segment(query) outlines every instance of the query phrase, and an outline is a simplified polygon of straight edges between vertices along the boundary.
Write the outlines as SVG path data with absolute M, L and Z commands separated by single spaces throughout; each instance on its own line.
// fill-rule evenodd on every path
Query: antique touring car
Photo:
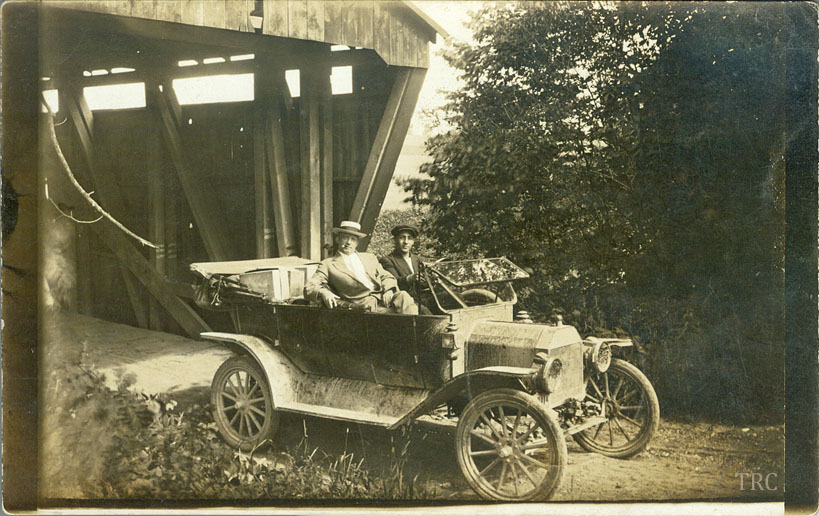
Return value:
M 469 485 L 483 498 L 502 500 L 544 499 L 556 492 L 567 460 L 565 436 L 571 435 L 584 449 L 620 459 L 632 456 L 645 449 L 659 423 L 659 405 L 652 386 L 640 370 L 616 355 L 632 344 L 629 340 L 588 338 L 583 340 L 573 326 L 533 324 L 525 312 L 513 312 L 517 298 L 511 284 L 529 275 L 505 258 L 437 262 L 426 267 L 423 274 L 424 291 L 416 294 L 433 315 L 404 315 L 333 309 L 309 305 L 299 293 L 315 266 L 297 258 L 192 264 L 192 269 L 203 277 L 199 304 L 230 312 L 236 333 L 202 333 L 202 338 L 229 344 L 238 352 L 218 369 L 212 383 L 211 402 L 216 423 L 226 442 L 249 450 L 275 437 L 281 411 L 396 429 L 445 408 L 457 424 L 454 432 L 457 462 Z

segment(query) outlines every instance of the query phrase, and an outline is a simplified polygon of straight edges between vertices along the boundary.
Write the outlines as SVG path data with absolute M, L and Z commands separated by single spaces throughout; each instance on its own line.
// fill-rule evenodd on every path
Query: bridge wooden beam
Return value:
M 358 221 L 361 225 L 363 233 L 371 234 L 385 197 L 416 105 L 427 69 L 417 68 L 404 68 L 397 72 L 388 101 L 367 160 L 363 176 L 350 213 L 350 220 Z M 369 242 L 369 236 L 362 241 L 361 248 L 365 248 Z
M 170 82 L 160 86 L 155 84 L 145 88 L 158 106 L 165 137 L 179 180 L 191 210 L 196 225 L 210 259 L 216 261 L 230 260 L 232 247 L 225 228 L 213 215 L 214 202 L 206 186 L 192 171 L 186 158 L 180 133 L 181 119 L 181 109 Z

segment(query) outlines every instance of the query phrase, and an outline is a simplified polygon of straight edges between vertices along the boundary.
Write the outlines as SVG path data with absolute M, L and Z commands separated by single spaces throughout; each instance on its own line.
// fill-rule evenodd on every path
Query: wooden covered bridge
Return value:
M 211 314 L 200 313 L 191 302 L 193 277 L 187 267 L 193 262 L 295 256 L 318 260 L 325 255 L 332 225 L 346 219 L 359 221 L 366 232 L 371 232 L 390 182 L 428 66 L 428 44 L 444 31 L 409 2 L 270 0 L 92 0 L 37 3 L 40 87 L 54 110 L 58 143 L 77 179 L 102 207 L 129 229 L 157 245 L 155 249 L 142 245 L 104 219 L 94 224 L 72 224 L 70 267 L 74 267 L 77 311 L 117 322 L 196 336 L 209 327 Z M 68 213 L 89 213 L 63 176 L 45 130 L 40 131 L 41 169 L 50 186 L 49 199 Z M 116 107 L 91 100 L 102 91 L 109 100 L 123 94 L 128 98 Z M 199 97 L 183 96 L 184 86 L 198 80 Z

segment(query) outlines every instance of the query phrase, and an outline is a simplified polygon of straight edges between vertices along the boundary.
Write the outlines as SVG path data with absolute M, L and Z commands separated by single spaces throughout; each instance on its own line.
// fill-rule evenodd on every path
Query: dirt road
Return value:
M 782 500 L 784 429 L 772 426 L 743 428 L 703 423 L 662 421 L 657 435 L 646 452 L 627 460 L 613 459 L 586 452 L 570 439 L 568 443 L 568 466 L 560 488 L 552 499 L 559 501 L 738 500 Z M 278 444 L 280 450 L 299 445 L 306 428 L 309 444 L 329 454 L 353 453 L 357 457 L 362 457 L 371 472 L 385 471 L 404 440 L 383 430 L 359 425 L 351 425 L 312 418 L 283 417 Z M 417 475 L 417 483 L 433 499 L 476 500 L 477 496 L 466 483 L 457 467 L 452 434 L 418 427 L 410 434 L 406 478 L 411 479 Z

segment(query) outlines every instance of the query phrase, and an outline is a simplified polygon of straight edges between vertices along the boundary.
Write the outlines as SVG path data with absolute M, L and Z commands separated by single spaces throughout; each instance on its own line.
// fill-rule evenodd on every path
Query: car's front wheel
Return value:
M 456 431 L 456 455 L 461 470 L 470 486 L 483 498 L 507 501 L 545 499 L 552 495 L 559 485 L 567 459 L 566 443 L 562 432 L 554 416 L 535 398 L 525 393 L 511 389 L 494 389 L 478 395 L 468 403 L 461 414 Z
M 588 451 L 616 458 L 629 458 L 641 452 L 648 444 L 659 425 L 660 411 L 657 396 L 650 382 L 637 367 L 621 359 L 613 359 L 607 372 L 592 375 L 587 379 L 586 394 L 586 401 L 599 406 L 602 413 L 607 419 L 603 422 L 573 435 L 576 442 Z
M 274 409 L 269 386 L 262 371 L 250 357 L 238 356 L 229 359 L 219 367 L 214 376 L 211 389 L 211 401 L 214 419 L 218 429 L 227 443 L 247 451 L 259 446 L 274 436 L 279 424 L 279 415 Z

